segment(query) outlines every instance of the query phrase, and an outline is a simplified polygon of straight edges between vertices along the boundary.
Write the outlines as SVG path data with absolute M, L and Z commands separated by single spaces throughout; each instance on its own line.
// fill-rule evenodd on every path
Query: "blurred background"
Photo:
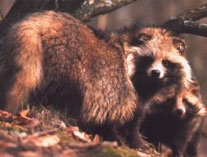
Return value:
M 131 4 L 121 8 L 108 14 L 102 15 L 94 18 L 88 23 L 102 30 L 116 30 L 136 24 L 143 26 L 149 26 L 153 25 L 157 26 L 161 25 L 171 17 L 176 15 L 185 10 L 190 8 L 195 7 L 204 3 L 207 3 L 207 0 L 138 0 Z M 205 104 L 207 104 L 207 67 L 207 38 L 191 35 L 186 34 L 182 36 L 186 39 L 188 46 L 188 51 L 187 55 L 191 66 L 201 86 L 201 91 L 203 99 Z M 207 123 L 204 127 L 203 137 L 201 140 L 200 151 L 202 151 L 202 157 L 207 157 Z M 7 13 L 14 2 L 14 0 L 0 0 L 0 7 L 1 15 L 4 17 Z M 207 23 L 207 18 L 200 21 Z

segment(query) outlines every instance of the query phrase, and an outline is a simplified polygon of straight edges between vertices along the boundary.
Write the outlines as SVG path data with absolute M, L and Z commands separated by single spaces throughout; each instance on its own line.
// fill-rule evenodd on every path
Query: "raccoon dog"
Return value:
M 68 14 L 47 11 L 42 13 L 37 13 L 30 15 L 12 26 L 3 40 L 3 45 L 0 51 L 0 107 L 12 112 L 16 112 L 20 108 L 21 104 L 30 103 L 55 105 L 68 111 L 69 115 L 76 117 L 81 128 L 90 132 L 101 134 L 105 140 L 116 140 L 122 144 L 127 144 L 132 148 L 139 148 L 144 146 L 143 141 L 137 131 L 139 131 L 139 122 L 141 118 L 142 110 L 137 94 L 127 73 L 127 69 L 124 55 L 121 48 L 117 49 L 104 41 L 97 38 L 91 30 L 85 25 Z
M 190 65 L 189 65 L 185 55 L 186 51 L 186 45 L 184 40 L 174 35 L 167 29 L 147 27 L 134 32 L 132 36 L 126 37 L 127 43 L 130 43 L 128 52 L 131 53 L 127 59 L 129 70 L 129 74 L 141 100 L 145 105 L 146 114 L 141 126 L 141 131 L 146 138 L 157 147 L 161 144 L 165 144 L 171 148 L 174 156 L 182 157 L 185 156 L 197 156 L 197 146 L 204 115 L 206 115 L 206 106 L 203 105 L 199 92 L 198 86 L 196 82 L 193 78 Z

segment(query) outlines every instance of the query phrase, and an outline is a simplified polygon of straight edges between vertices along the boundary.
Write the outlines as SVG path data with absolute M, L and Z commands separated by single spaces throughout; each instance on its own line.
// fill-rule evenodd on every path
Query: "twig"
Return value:
M 196 21 L 202 18 L 205 18 L 207 15 L 207 4 L 202 4 L 204 5 L 201 5 L 197 7 L 187 10 L 183 12 L 178 15 L 177 14 L 177 18 L 188 20 Z
M 80 9 L 76 10 L 76 13 L 75 11 L 74 16 L 78 18 L 83 21 L 87 21 L 93 17 L 94 17 L 98 15 L 107 13 L 117 9 L 123 6 L 131 3 L 137 0 L 97 0 L 92 3 L 84 3 Z
M 7 31 L 8 28 L 14 23 L 28 14 L 30 14 L 34 12 L 38 12 L 46 10 L 54 10 L 64 12 L 72 13 L 80 7 L 84 1 L 85 0 L 61 0 L 63 1 L 57 0 L 16 0 L 14 4 L 7 15 L 1 22 L 0 25 L 0 38 L 4 36 Z
M 207 4 L 203 4 L 205 5 L 198 6 L 198 7 L 187 10 L 179 14 L 175 17 L 171 17 L 163 26 L 179 34 L 183 33 L 187 33 L 202 36 L 207 37 L 207 24 L 194 22 L 202 18 L 207 17 Z
M 168 21 L 167 26 L 166 24 L 164 25 L 168 27 L 167 28 L 172 30 L 179 34 L 184 33 L 185 33 L 201 36 L 207 37 L 207 24 L 194 22 L 193 21 L 178 19 L 172 19 L 174 20 L 170 19 L 172 20 Z

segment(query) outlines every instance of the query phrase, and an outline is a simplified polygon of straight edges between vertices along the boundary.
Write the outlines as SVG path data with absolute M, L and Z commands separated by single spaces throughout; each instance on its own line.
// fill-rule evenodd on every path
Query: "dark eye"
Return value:
M 168 60 L 163 60 L 162 62 L 164 66 L 168 66 L 172 63 Z
M 139 39 L 139 40 L 145 42 L 143 41 L 147 41 L 150 40 L 152 36 L 151 36 L 147 34 L 142 34 L 144 33 L 140 34 L 136 37 Z
M 152 64 L 151 63 L 155 60 L 151 57 L 143 57 L 142 59 L 142 63 L 146 65 Z
M 135 46 L 143 44 L 145 44 L 143 43 L 151 39 L 152 37 L 152 36 L 145 34 L 141 33 L 143 34 L 139 34 L 135 36 L 134 37 L 131 43 L 131 45 L 137 45 Z

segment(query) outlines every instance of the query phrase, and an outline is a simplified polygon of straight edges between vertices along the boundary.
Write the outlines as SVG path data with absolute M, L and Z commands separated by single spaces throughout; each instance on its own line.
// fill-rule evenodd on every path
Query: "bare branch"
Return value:
M 188 20 L 196 21 L 207 16 L 207 4 L 202 4 L 204 5 L 198 6 L 198 7 L 187 10 L 178 15 L 177 14 L 177 18 Z
M 16 1 L 9 12 L 4 19 L 3 19 L 1 24 L 0 25 L 0 37 L 4 35 L 6 31 L 6 29 L 10 27 L 10 25 L 11 25 L 20 19 L 28 14 L 35 12 L 47 10 L 53 10 L 65 12 L 72 13 L 79 8 L 84 1 L 85 0 L 66 0 L 62 1 L 56 0 L 16 0 Z
M 97 16 L 98 15 L 110 12 L 119 8 L 123 6 L 131 3 L 137 0 L 97 0 L 92 3 L 84 3 L 81 8 L 76 11 L 74 15 L 76 17 L 83 21 L 87 21 L 93 17 Z
M 188 20 L 176 19 L 172 20 L 171 18 L 170 22 L 166 23 L 168 24 L 168 27 L 167 28 L 172 30 L 179 34 L 183 33 L 187 33 L 191 34 L 196 35 L 207 37 L 207 24 L 199 23 Z
M 179 14 L 175 17 L 170 18 L 163 26 L 179 34 L 183 33 L 187 33 L 202 36 L 207 37 L 207 24 L 200 23 L 194 22 L 202 18 L 207 17 L 207 4 L 203 4 L 205 5 L 198 6 L 198 7 L 187 10 Z

